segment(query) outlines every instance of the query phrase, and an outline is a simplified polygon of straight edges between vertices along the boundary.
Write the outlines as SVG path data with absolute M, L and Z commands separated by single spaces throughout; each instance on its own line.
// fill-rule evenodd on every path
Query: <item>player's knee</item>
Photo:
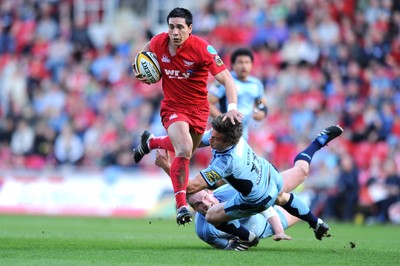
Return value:
M 176 152 L 175 156 L 178 157 L 182 157 L 190 159 L 192 155 L 192 151 L 190 150 L 183 149 L 185 150 L 176 151 Z
M 275 201 L 275 205 L 281 206 L 285 204 L 286 202 L 281 198 L 277 198 Z
M 298 170 L 300 173 L 301 178 L 304 179 L 301 181 L 304 181 L 308 175 L 309 173 L 309 164 L 305 162 L 301 161 L 297 161 L 295 166 Z
M 181 145 L 175 148 L 175 156 L 178 157 L 184 157 L 190 159 L 192 155 L 192 149 L 193 149 L 192 145 L 184 144 Z
M 275 201 L 275 205 L 283 206 L 284 205 L 289 201 L 290 195 L 291 194 L 287 193 L 283 192 L 285 193 L 280 193 L 277 197 Z

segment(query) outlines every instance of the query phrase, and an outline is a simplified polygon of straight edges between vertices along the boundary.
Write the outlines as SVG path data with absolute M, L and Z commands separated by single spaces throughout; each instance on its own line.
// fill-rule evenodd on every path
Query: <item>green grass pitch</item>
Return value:
M 292 241 L 275 242 L 271 239 L 263 239 L 258 247 L 242 252 L 215 250 L 195 237 L 194 224 L 178 227 L 174 220 L 153 218 L 143 219 L 129 219 L 74 217 L 20 216 L 0 215 L 0 265 L 148 265 L 219 265 L 377 265 L 400 265 L 400 227 L 392 225 L 358 226 L 349 224 L 330 223 L 332 237 L 318 242 L 307 224 L 302 222 L 286 231 L 293 237 Z

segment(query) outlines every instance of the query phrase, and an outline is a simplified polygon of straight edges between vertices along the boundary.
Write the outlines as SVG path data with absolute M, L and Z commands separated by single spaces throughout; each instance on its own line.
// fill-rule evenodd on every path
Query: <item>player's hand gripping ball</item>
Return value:
M 146 77 L 149 83 L 154 83 L 158 82 L 161 78 L 161 70 L 156 55 L 154 54 L 155 53 L 142 51 L 143 52 L 140 52 L 136 55 L 135 60 L 133 66 L 136 72 L 136 73 L 140 74 L 144 77 Z

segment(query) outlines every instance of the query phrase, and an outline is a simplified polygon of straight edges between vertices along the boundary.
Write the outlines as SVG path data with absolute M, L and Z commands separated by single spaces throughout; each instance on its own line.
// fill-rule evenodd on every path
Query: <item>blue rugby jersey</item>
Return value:
M 212 246 L 219 249 L 224 249 L 228 244 L 230 239 L 235 238 L 235 236 L 226 233 L 217 229 L 212 225 L 205 220 L 205 216 L 200 213 L 196 213 L 195 218 L 195 227 L 196 233 L 200 239 Z M 258 214 L 245 218 L 239 219 L 240 224 L 249 230 L 254 232 L 258 237 L 262 238 L 266 238 L 272 236 L 273 232 L 272 228 L 265 218 L 262 214 Z M 224 202 L 228 200 L 234 196 L 237 192 L 234 188 L 229 185 L 224 185 L 214 191 L 214 195 L 220 202 Z M 277 208 L 275 208 L 278 214 L 284 229 L 288 228 L 287 227 L 287 222 L 286 218 L 282 212 Z
M 260 80 L 253 76 L 249 76 L 246 81 L 242 81 L 237 78 L 237 74 L 235 72 L 231 72 L 235 83 L 237 88 L 237 92 L 238 98 L 237 108 L 244 116 L 242 122 L 244 126 L 243 135 L 246 140 L 248 137 L 248 126 L 249 122 L 252 118 L 254 107 L 255 102 L 263 98 L 264 94 L 264 89 L 263 85 Z M 227 105 L 226 90 L 222 84 L 218 83 L 209 87 L 209 93 L 220 99 L 220 111 L 224 114 L 227 110 Z
M 212 150 L 213 155 L 212 160 L 208 167 L 200 171 L 200 173 L 208 185 L 212 187 L 218 180 L 222 179 L 233 186 L 240 194 L 245 201 L 252 202 L 256 202 L 271 195 L 272 198 L 276 197 L 276 191 L 271 192 L 271 188 L 276 190 L 276 185 L 282 178 L 273 165 L 263 158 L 257 156 L 245 140 L 244 138 L 241 138 L 237 145 L 232 146 L 223 152 L 219 152 Z

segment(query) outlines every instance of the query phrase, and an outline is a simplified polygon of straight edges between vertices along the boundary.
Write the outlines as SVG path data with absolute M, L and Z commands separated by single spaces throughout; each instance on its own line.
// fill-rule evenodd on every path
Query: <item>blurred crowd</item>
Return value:
M 269 112 L 265 122 L 251 124 L 249 140 L 257 152 L 263 155 L 282 170 L 292 166 L 294 156 L 314 138 L 321 129 L 333 124 L 341 124 L 345 134 L 314 156 L 311 173 L 301 190 L 317 213 L 326 218 L 351 221 L 367 218 L 365 222 L 400 222 L 400 0 L 291 0 L 283 1 L 209 0 L 200 8 L 192 10 L 194 17 L 193 32 L 207 39 L 216 49 L 228 66 L 230 53 L 237 47 L 250 47 L 255 55 L 253 74 L 264 83 Z M 148 155 L 138 166 L 133 163 L 131 149 L 138 144 L 143 129 L 149 129 L 156 134 L 165 134 L 159 118 L 159 105 L 162 95 L 160 84 L 146 85 L 135 81 L 131 66 L 134 56 L 154 34 L 142 10 L 119 9 L 113 21 L 107 23 L 85 16 L 76 18 L 73 0 L 2 0 L 0 6 L 0 169 L 22 168 L 36 170 L 70 166 L 97 170 L 112 166 L 137 170 L 155 170 L 154 157 Z M 198 149 L 191 163 L 194 169 L 205 166 L 210 158 L 209 149 Z

